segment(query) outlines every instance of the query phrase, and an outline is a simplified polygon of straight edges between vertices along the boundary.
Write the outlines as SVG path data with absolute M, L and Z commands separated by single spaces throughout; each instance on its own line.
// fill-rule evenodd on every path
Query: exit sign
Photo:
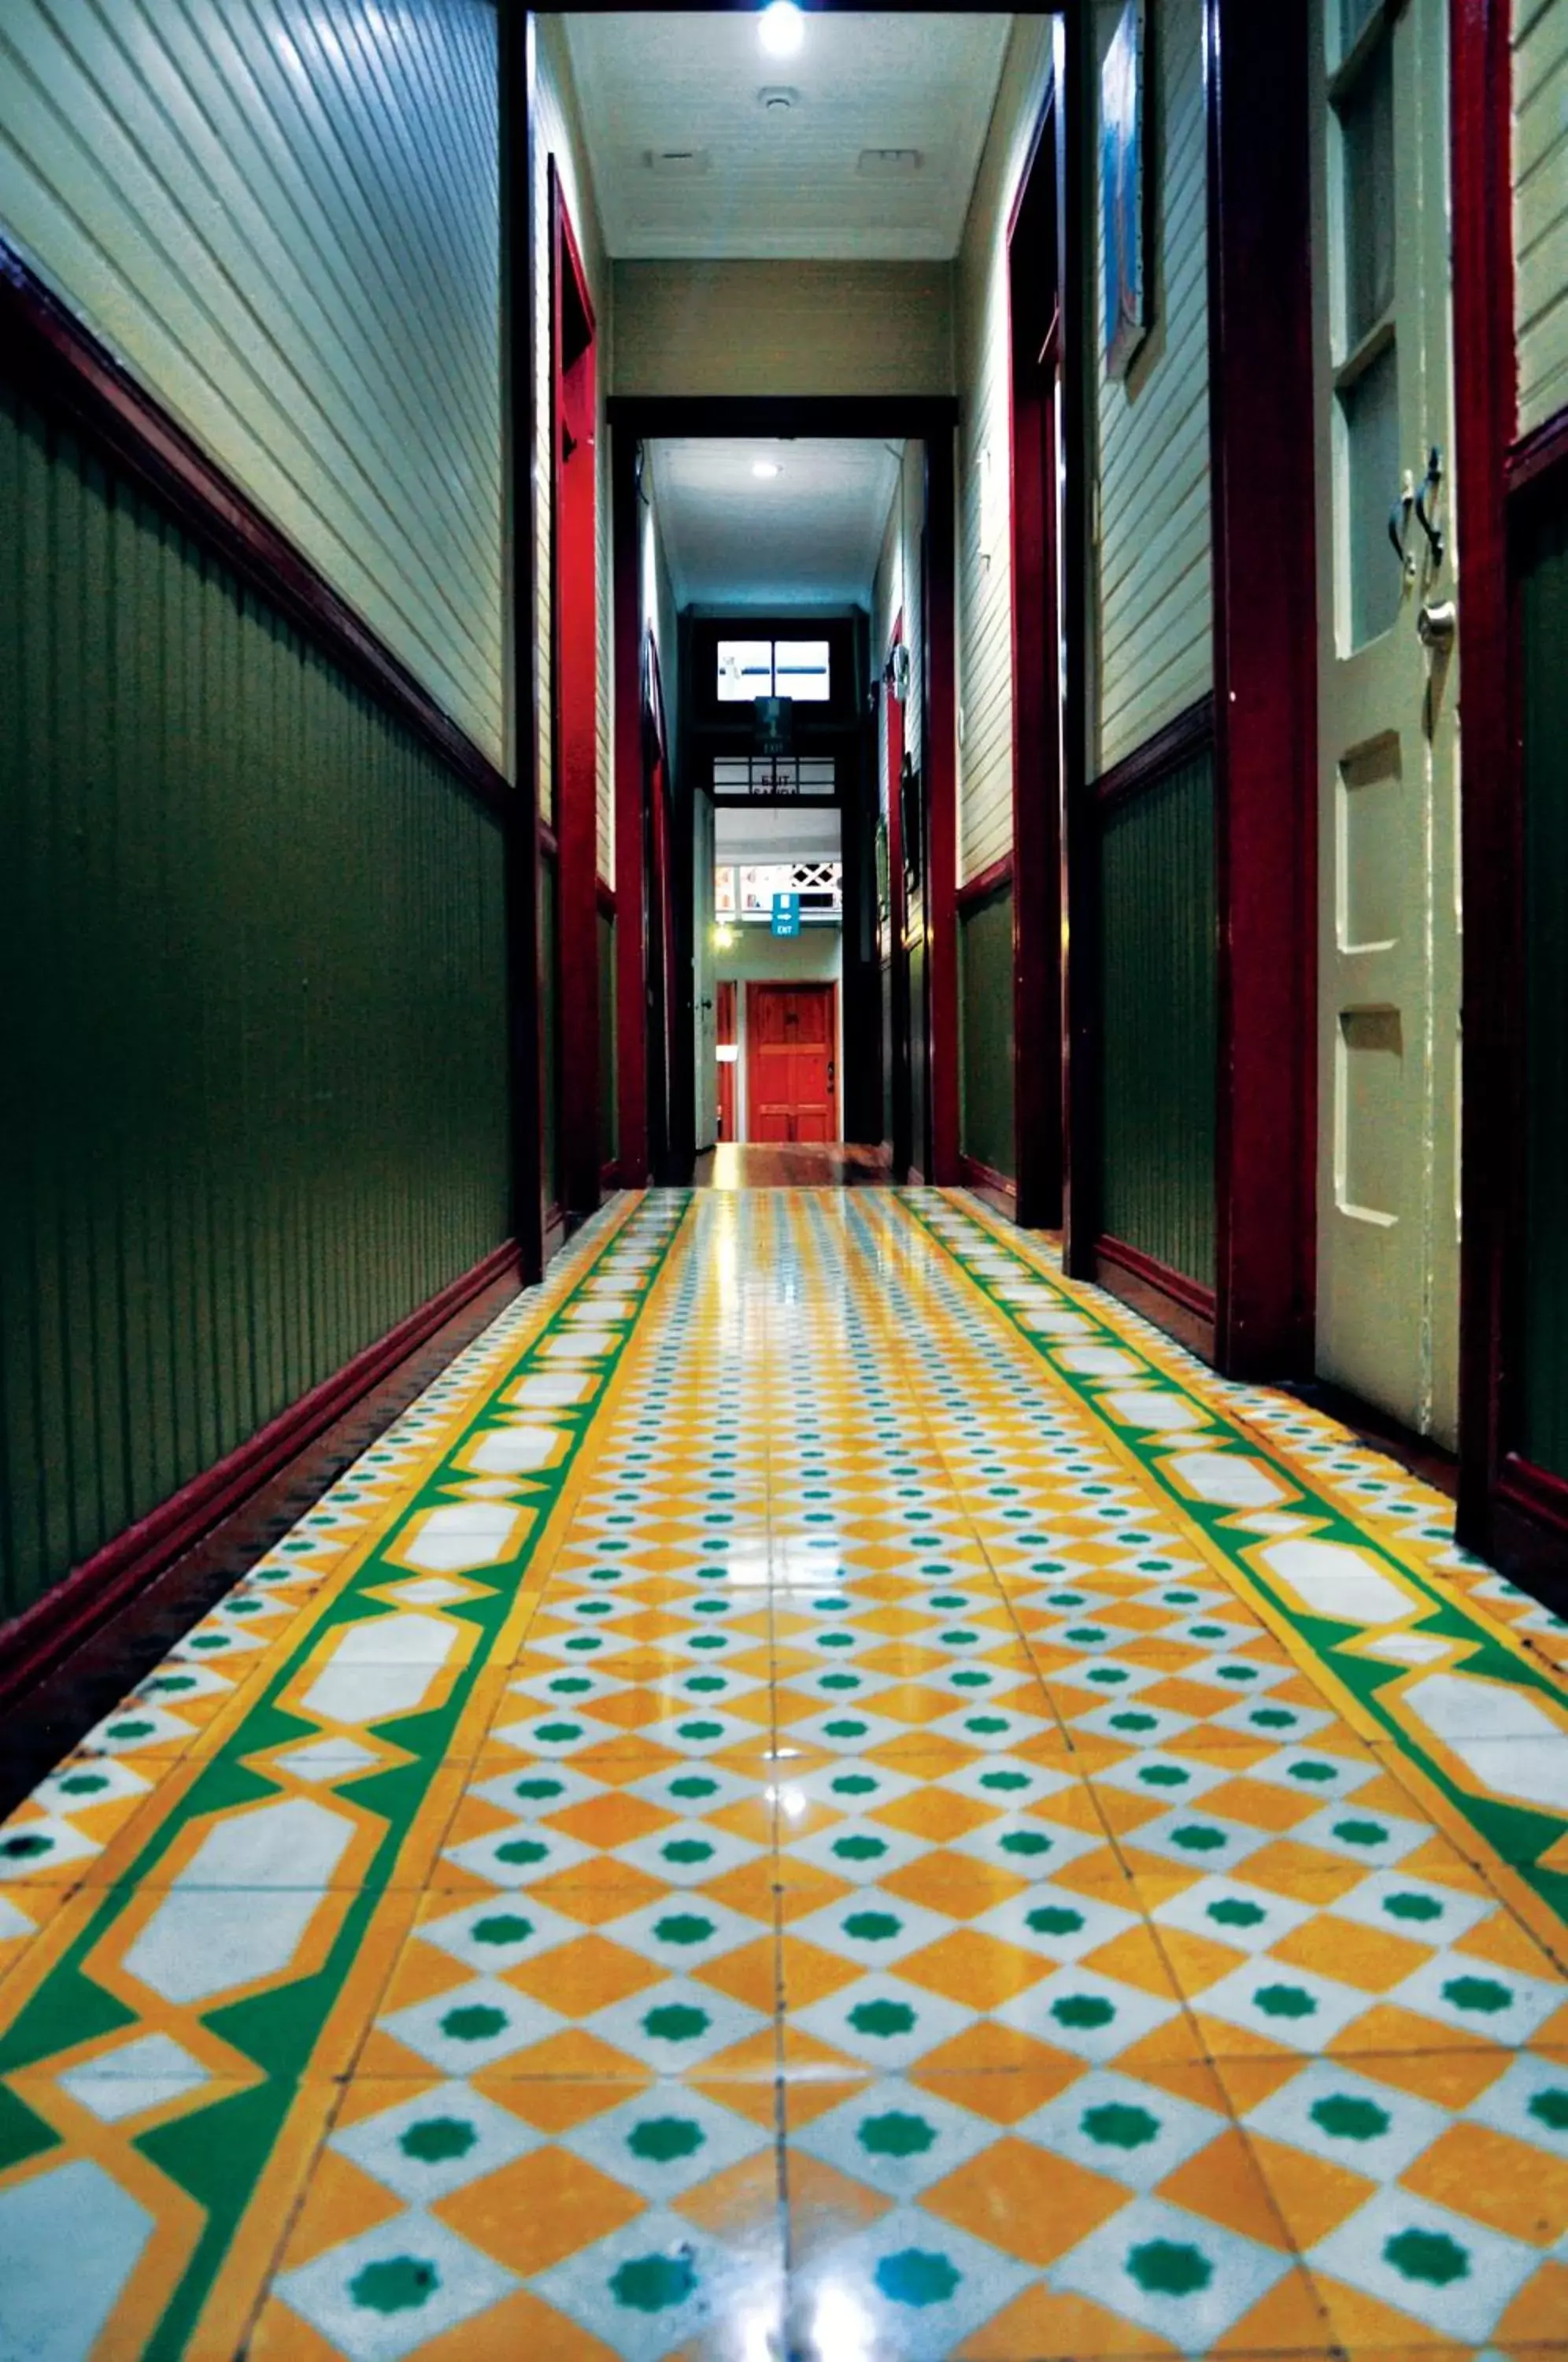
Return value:
M 798 893 L 777 893 L 773 896 L 771 931 L 774 937 L 793 937 L 799 935 L 801 929 L 800 900 Z

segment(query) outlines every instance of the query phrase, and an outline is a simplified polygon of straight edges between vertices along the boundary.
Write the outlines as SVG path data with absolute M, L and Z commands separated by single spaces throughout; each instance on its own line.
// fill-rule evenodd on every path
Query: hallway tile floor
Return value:
M 1041 2362 L 1070 2356 L 1542 2356 L 1568 2349 L 1568 1629 L 1447 1541 L 1448 1505 L 1293 1400 L 1226 1385 L 965 1195 L 872 1189 L 647 1195 L 612 1205 L 0 1829 L 0 2356 L 320 2357 L 724 2356 L 734 2362 Z

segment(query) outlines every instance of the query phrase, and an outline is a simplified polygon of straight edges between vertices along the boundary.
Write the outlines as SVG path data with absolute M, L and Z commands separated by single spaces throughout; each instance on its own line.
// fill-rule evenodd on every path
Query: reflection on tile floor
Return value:
M 1446 1505 L 1295 1403 L 1226 1385 L 962 1196 L 802 1191 L 619 1200 L 0 1829 L 0 2353 L 65 2362 L 87 2356 L 718 2357 L 742 2362 L 1170 2355 L 1520 2356 L 1568 2352 L 1568 1633 L 1445 1540 Z

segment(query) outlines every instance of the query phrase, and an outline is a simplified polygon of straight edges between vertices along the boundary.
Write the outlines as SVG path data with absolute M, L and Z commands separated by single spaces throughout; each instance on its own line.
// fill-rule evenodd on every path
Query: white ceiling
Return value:
M 653 492 L 678 603 L 732 603 L 738 606 L 868 603 L 888 516 L 898 480 L 900 447 L 866 439 L 659 438 L 648 445 Z M 757 460 L 772 461 L 781 472 L 765 482 L 752 476 Z
M 568 16 L 564 17 L 605 238 L 612 256 L 632 258 L 775 258 L 945 259 L 956 252 L 1012 22 L 1009 15 L 807 13 L 801 50 L 783 60 L 764 53 L 752 10 Z M 915 150 L 919 169 L 885 178 L 861 170 L 863 150 Z M 647 159 L 674 151 L 695 151 L 706 168 L 687 174 L 655 171 Z M 795 95 L 787 112 L 767 110 L 758 94 L 784 87 Z

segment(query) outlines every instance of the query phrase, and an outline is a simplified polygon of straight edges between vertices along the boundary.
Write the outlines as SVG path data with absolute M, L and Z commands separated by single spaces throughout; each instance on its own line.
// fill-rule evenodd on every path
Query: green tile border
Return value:
M 486 1429 L 503 1426 L 502 1396 L 524 1375 L 554 1368 L 548 1352 L 591 1278 L 604 1275 L 628 1244 L 656 1248 L 647 1268 L 626 1277 L 629 1318 L 605 1325 L 620 1331 L 585 1404 L 550 1411 L 570 1438 L 558 1466 L 517 1480 L 513 1491 L 537 1512 L 514 1557 L 467 1575 L 485 1595 L 443 1606 L 442 1614 L 474 1628 L 475 1645 L 437 1705 L 388 1720 L 381 1737 L 407 1759 L 318 1790 L 324 1805 L 336 1796 L 384 1817 L 384 1829 L 319 1966 L 303 1976 L 192 2014 L 259 2080 L 216 2090 L 212 2103 L 138 2136 L 129 2144 L 204 2212 L 202 2233 L 142 2353 L 160 2357 L 183 2351 L 287 2121 L 303 2079 L 386 1898 L 394 1862 L 436 1784 L 498 1639 L 518 1605 L 657 1285 L 687 1223 L 690 1198 L 663 1193 L 643 1199 L 597 1242 L 558 1301 L 470 1405 L 411 1492 L 348 1552 L 349 1568 L 328 1576 L 325 1612 L 304 1612 L 280 1643 L 261 1689 L 188 1781 L 186 1759 L 164 1766 L 167 1808 L 148 1814 L 149 1837 L 108 1883 L 79 1890 L 61 1908 L 83 1918 L 60 1957 L 31 1977 L 23 1959 L 0 1992 L 0 2177 L 69 2143 L 26 2103 L 11 2079 L 37 2074 L 53 2058 L 115 2031 L 156 2026 L 95 1978 L 91 1960 L 144 1894 L 143 1882 L 194 1821 L 291 1793 L 249 1759 L 268 1749 L 322 1738 L 319 1725 L 284 1708 L 278 1700 L 332 1633 L 396 1611 L 370 1595 L 387 1584 L 417 1580 L 420 1571 L 390 1556 L 423 1512 L 458 1500 L 459 1457 Z
M 1462 1786 L 1422 1735 L 1423 1726 L 1397 1709 L 1397 1691 L 1430 1669 L 1372 1659 L 1349 1648 L 1362 1628 L 1308 1613 L 1274 1581 L 1258 1555 L 1269 1539 L 1237 1529 L 1235 1509 L 1201 1502 L 1179 1485 L 1166 1466 L 1174 1447 L 1117 1415 L 1104 1396 L 1143 1383 L 1136 1374 L 1094 1380 L 1063 1367 L 1061 1348 L 1104 1341 L 1141 1358 L 1153 1382 L 1185 1397 L 1201 1410 L 1205 1426 L 1176 1449 L 1231 1449 L 1264 1462 L 1299 1499 L 1290 1508 L 1312 1521 L 1306 1538 L 1355 1549 L 1430 1604 L 1419 1619 L 1421 1634 L 1454 1643 L 1463 1653 L 1439 1661 L 1439 1668 L 1508 1684 L 1544 1701 L 1559 1718 L 1565 1704 L 1562 1688 L 1527 1659 L 1504 1629 L 1407 1556 L 1392 1551 L 1278 1447 L 1146 1351 L 1087 1290 L 1041 1266 L 947 1192 L 939 1200 L 988 1255 L 1004 1252 L 1023 1276 L 1088 1319 L 1096 1332 L 1056 1342 L 1033 1332 L 999 1294 L 993 1275 L 973 1266 L 956 1241 L 943 1236 L 926 1210 L 933 1193 L 902 1190 L 891 1193 L 901 1215 L 942 1253 L 1050 1372 L 1052 1382 L 1094 1417 L 1167 1507 L 1199 1540 L 1207 1555 L 1263 1604 L 1275 1628 L 1294 1637 L 1297 1660 L 1350 1700 L 1364 1730 L 1397 1745 L 1485 1849 L 1488 1869 L 1510 1868 L 1558 1924 L 1560 1954 L 1568 1930 L 1568 1817 Z

